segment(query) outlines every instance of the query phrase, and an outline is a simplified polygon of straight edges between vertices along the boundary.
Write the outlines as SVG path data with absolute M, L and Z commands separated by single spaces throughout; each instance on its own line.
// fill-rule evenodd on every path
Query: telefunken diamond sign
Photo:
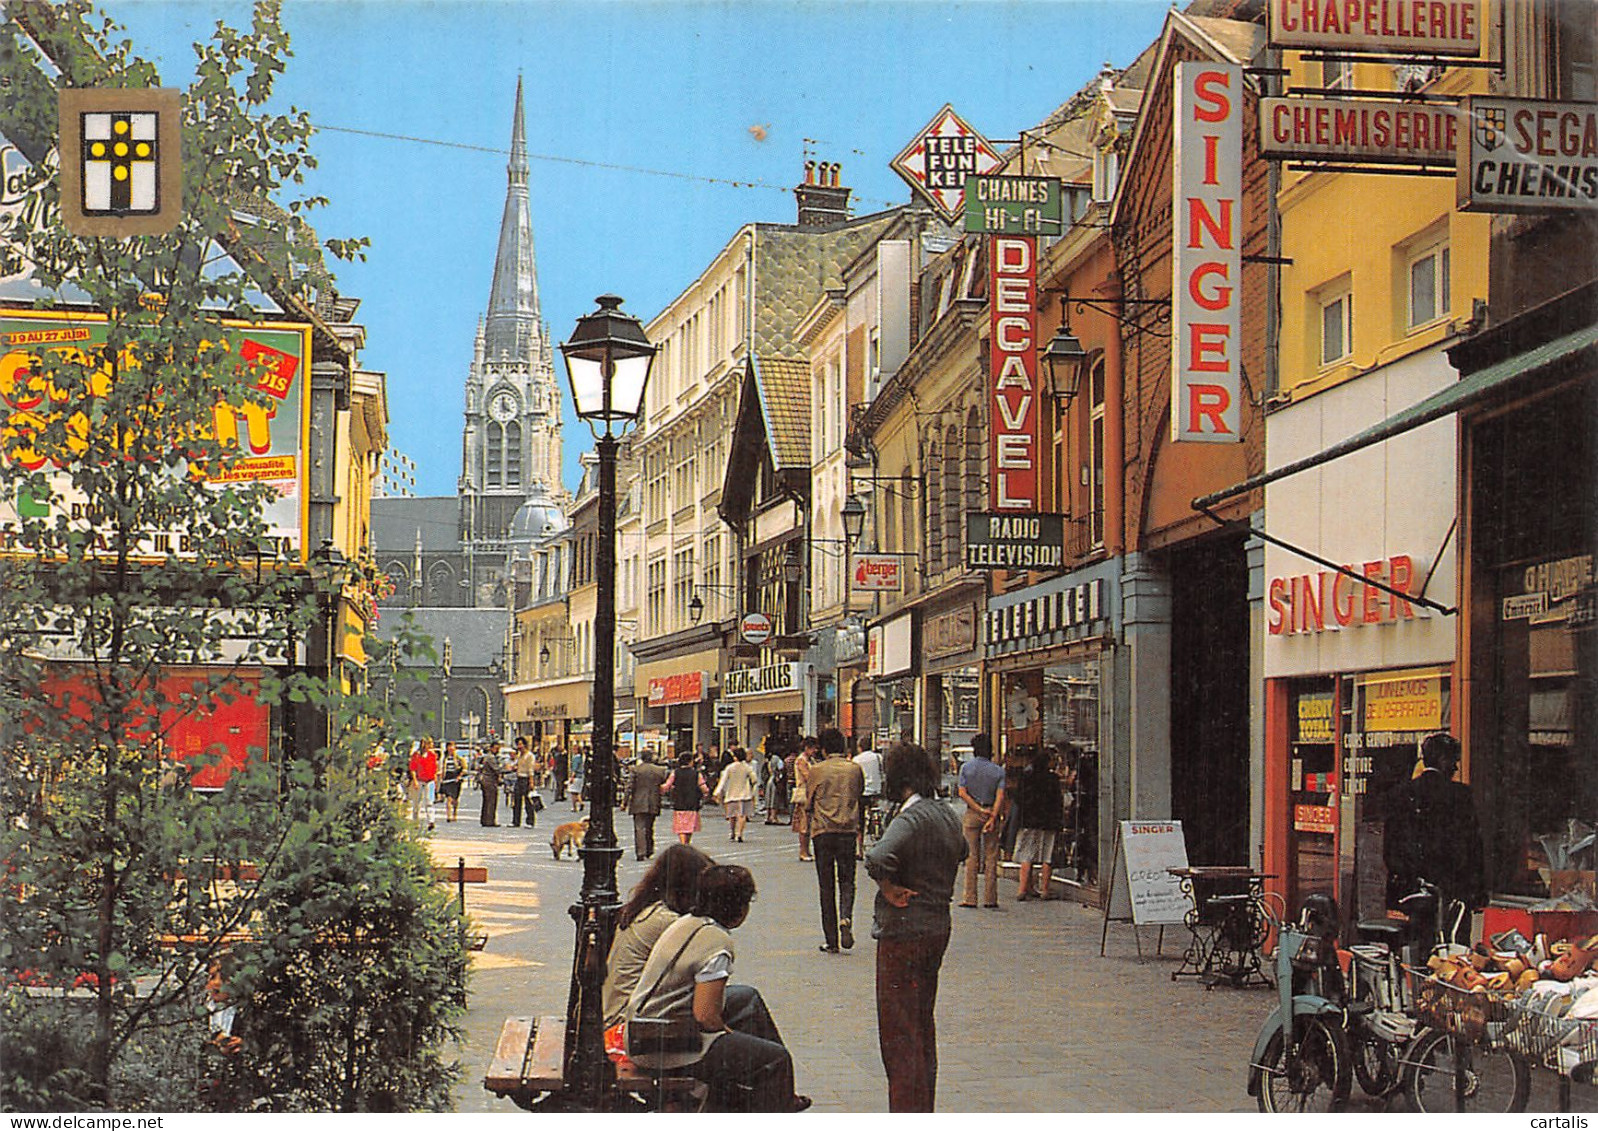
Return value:
M 1002 161 L 990 143 L 946 104 L 891 163 L 891 167 L 931 204 L 952 225 L 962 216 L 967 177 L 995 172 Z

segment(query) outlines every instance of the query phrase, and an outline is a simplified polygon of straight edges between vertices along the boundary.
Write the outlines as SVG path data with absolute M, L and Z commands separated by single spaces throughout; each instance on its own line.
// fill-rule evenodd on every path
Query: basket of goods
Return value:
M 1487 1038 L 1489 1022 L 1504 1022 L 1508 1015 L 1508 1003 L 1513 992 L 1512 982 L 1506 971 L 1488 972 L 1471 954 L 1455 956 L 1435 956 L 1430 960 L 1426 976 L 1417 981 L 1415 991 L 1415 1013 L 1424 1024 L 1465 1038 L 1474 1042 Z

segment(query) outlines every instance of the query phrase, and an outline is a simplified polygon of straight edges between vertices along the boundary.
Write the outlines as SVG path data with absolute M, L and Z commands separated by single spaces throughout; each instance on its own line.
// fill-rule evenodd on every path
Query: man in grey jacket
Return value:
M 651 761 L 648 750 L 643 750 L 633 765 L 627 794 L 629 811 L 633 817 L 635 850 L 638 861 L 646 860 L 654 854 L 654 826 L 662 807 L 661 788 L 667 777 L 667 769 Z
M 934 1111 L 937 1062 L 934 1012 L 941 964 L 951 934 L 950 905 L 959 868 L 968 851 L 959 818 L 937 796 L 939 768 L 925 750 L 911 743 L 891 747 L 884 760 L 884 799 L 901 806 L 879 840 L 865 855 L 866 872 L 878 883 L 872 934 L 877 940 L 876 990 L 880 1049 L 889 1084 L 890 1112 Z

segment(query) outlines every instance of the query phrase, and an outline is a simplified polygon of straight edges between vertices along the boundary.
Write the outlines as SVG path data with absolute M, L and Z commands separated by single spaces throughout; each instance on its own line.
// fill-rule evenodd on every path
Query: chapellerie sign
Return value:
M 1478 56 L 1482 50 L 1480 0 L 1269 0 L 1266 6 L 1269 41 L 1273 47 L 1343 52 L 1464 57 Z

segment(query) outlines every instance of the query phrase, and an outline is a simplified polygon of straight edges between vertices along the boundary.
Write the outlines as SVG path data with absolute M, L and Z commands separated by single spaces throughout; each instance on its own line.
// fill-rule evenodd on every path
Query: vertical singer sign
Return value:
M 990 465 L 993 471 L 990 483 L 991 509 L 1001 512 L 1035 512 L 1038 508 L 1038 366 L 1036 346 L 1036 243 L 1032 237 L 992 236 L 990 243 Z
M 1185 62 L 1177 63 L 1173 164 L 1173 292 L 1175 327 L 1173 338 L 1172 441 L 1233 442 L 1240 441 L 1241 355 L 1240 297 L 1242 198 L 1242 70 L 1233 64 Z

